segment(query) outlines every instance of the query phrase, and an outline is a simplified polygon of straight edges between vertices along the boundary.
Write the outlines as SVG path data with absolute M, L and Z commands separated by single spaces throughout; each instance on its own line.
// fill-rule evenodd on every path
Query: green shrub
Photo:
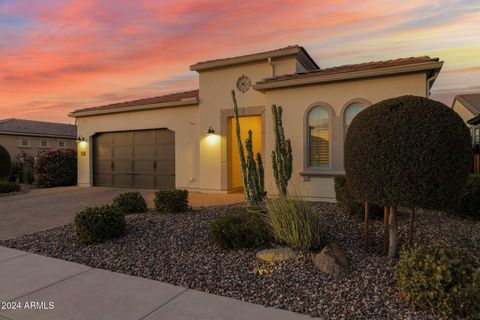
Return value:
M 480 218 L 480 174 L 471 174 L 468 179 L 462 197 L 456 210 L 456 213 L 463 215 L 474 216 L 472 217 Z
M 417 245 L 411 248 L 404 249 L 400 256 L 395 274 L 397 282 L 403 294 L 415 307 L 427 309 L 450 318 L 455 318 L 469 316 L 473 318 L 480 317 L 480 278 L 479 263 L 472 257 L 464 252 L 460 252 L 450 249 L 438 248 L 431 246 Z
M 155 207 L 158 212 L 167 213 L 185 212 L 189 209 L 188 200 L 188 191 L 181 189 L 177 189 L 175 190 L 162 190 L 155 193 Z
M 337 206 L 344 212 L 349 214 L 353 214 L 364 215 L 364 204 L 358 201 L 354 196 L 350 187 L 347 182 L 345 177 L 335 177 L 334 182 Z M 369 215 L 376 217 L 382 217 L 384 212 L 382 207 L 371 203 L 369 203 Z
M 270 242 L 271 238 L 269 231 L 262 217 L 257 214 L 239 210 L 239 211 L 231 213 L 218 217 L 209 227 L 209 235 L 210 239 L 223 248 L 232 249 L 246 248 L 262 246 L 266 245 Z
M 14 182 L 0 181 L 0 193 L 5 193 L 16 192 L 20 190 L 20 185 Z
M 123 193 L 116 197 L 114 199 L 112 204 L 118 208 L 126 214 L 137 213 L 143 213 L 148 211 L 147 205 L 145 200 L 142 195 L 138 192 L 126 192 L 128 193 Z
M 122 236 L 125 232 L 126 229 L 125 214 L 120 210 L 114 206 L 108 205 L 103 205 L 103 206 L 87 208 L 75 215 L 74 224 L 77 237 L 80 242 L 84 244 L 90 244 Z
M 355 194 L 361 200 L 367 199 L 379 205 L 393 205 L 410 208 L 414 207 L 444 210 L 456 204 L 470 172 L 472 151 L 470 132 L 459 115 L 450 108 L 437 101 L 417 96 L 403 96 L 378 102 L 360 112 L 353 120 L 346 135 L 344 161 L 347 180 Z
M 11 158 L 6 148 L 1 145 L 0 146 L 0 177 L 5 177 L 9 176 L 11 167 Z
M 35 183 L 40 187 L 48 187 L 67 186 L 76 185 L 77 181 L 77 158 L 76 151 L 68 149 L 59 149 L 45 152 L 43 155 L 39 156 L 34 166 L 35 178 Z
M 281 196 L 277 198 L 271 198 L 266 201 L 267 213 L 267 221 L 274 237 L 279 242 L 285 244 L 291 247 L 305 250 L 312 249 L 318 249 L 321 245 L 321 227 L 318 215 L 314 213 L 309 203 L 292 196 Z

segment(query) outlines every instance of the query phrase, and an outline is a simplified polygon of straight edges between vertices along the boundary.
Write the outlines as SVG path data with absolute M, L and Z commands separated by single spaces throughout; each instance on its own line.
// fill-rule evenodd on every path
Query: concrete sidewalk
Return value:
M 171 319 L 179 320 L 202 319 L 273 319 L 277 320 L 290 319 L 311 319 L 306 316 L 278 309 L 266 307 L 220 296 L 183 288 L 160 282 L 107 271 L 65 261 L 28 253 L 3 247 L 0 247 L 0 320 L 12 319 L 16 320 L 31 319 L 39 320 L 46 319 L 87 319 L 131 320 L 144 319 L 148 320 Z

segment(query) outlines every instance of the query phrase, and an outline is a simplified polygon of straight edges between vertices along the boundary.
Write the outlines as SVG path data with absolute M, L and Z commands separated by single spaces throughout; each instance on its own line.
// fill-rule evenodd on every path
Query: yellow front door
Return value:
M 243 183 L 237 139 L 236 132 L 236 122 L 234 117 L 228 119 L 227 136 L 228 167 L 228 187 L 229 191 L 241 190 L 243 187 Z M 252 130 L 252 142 L 255 159 L 257 153 L 262 153 L 262 120 L 261 116 L 244 116 L 246 117 L 239 117 L 241 137 L 244 148 L 245 156 L 247 156 L 247 151 L 245 148 L 245 141 L 248 136 L 248 131 Z

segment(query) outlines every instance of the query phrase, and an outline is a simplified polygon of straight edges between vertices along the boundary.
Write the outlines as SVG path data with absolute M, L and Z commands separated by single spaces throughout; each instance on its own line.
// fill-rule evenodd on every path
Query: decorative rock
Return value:
M 332 243 L 323 248 L 323 249 L 320 253 L 313 255 L 312 258 L 314 264 L 320 271 L 339 277 L 343 276 L 347 274 L 349 270 L 349 263 L 343 251 L 340 246 L 336 243 Z
M 260 260 L 267 262 L 278 262 L 288 260 L 288 259 L 292 259 L 296 257 L 296 253 L 290 248 L 286 247 L 282 247 L 280 248 L 270 249 L 266 249 L 258 252 L 256 253 L 256 257 Z

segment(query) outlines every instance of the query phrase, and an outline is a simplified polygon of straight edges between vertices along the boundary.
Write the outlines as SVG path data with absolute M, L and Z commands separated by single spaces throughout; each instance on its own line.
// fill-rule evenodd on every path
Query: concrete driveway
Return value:
M 110 203 L 114 197 L 124 192 L 137 191 L 141 192 L 148 202 L 149 207 L 153 208 L 154 190 L 150 189 L 133 189 L 98 187 L 85 188 L 73 187 L 58 187 L 60 188 L 40 189 L 35 189 L 27 193 L 0 197 L 0 240 L 10 239 L 18 236 L 59 226 L 70 223 L 74 220 L 75 213 L 87 207 Z M 194 207 L 229 204 L 243 201 L 243 194 L 212 194 L 190 193 L 190 204 Z

